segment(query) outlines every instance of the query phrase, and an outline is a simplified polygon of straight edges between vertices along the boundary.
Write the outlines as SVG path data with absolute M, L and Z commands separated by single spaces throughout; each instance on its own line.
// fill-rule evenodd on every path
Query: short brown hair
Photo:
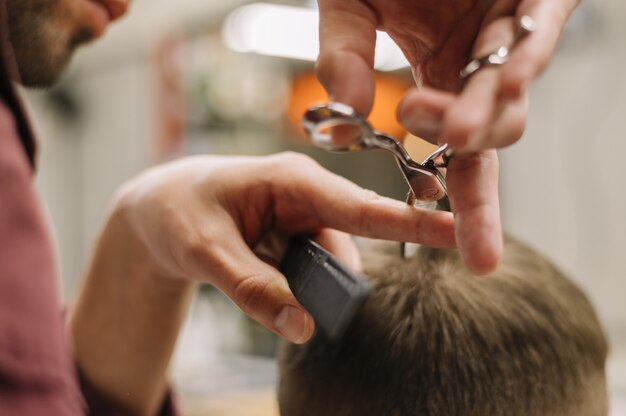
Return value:
M 392 251 L 371 253 L 365 257 L 365 273 L 371 277 L 375 289 L 360 313 L 339 342 L 331 343 L 319 332 L 305 346 L 286 345 L 281 352 L 279 402 L 282 416 L 450 415 L 477 416 L 495 415 L 520 416 L 549 415 L 607 415 L 607 399 L 604 369 L 608 345 L 593 308 L 582 292 L 547 260 L 523 244 L 507 237 L 503 258 L 497 272 L 488 277 L 475 277 L 465 268 L 456 251 L 422 247 L 410 259 L 401 259 L 395 245 Z

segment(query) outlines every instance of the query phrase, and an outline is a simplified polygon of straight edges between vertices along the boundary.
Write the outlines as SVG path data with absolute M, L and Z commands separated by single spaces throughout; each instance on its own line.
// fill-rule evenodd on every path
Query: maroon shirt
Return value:
M 28 123 L 10 79 L 16 79 L 15 65 L 7 38 L 5 4 L 0 0 L 0 238 L 0 415 L 40 416 L 97 414 L 102 415 L 122 415 L 123 413 L 84 380 L 80 383 L 65 336 L 57 286 L 56 266 L 48 230 L 32 180 L 34 166 L 35 142 Z M 164 405 L 161 414 L 174 414 L 169 398 Z

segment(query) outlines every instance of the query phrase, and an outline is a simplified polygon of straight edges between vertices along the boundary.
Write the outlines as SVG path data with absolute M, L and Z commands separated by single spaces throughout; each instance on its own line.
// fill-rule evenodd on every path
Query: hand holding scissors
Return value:
M 486 274 L 496 267 L 502 248 L 502 238 L 500 234 L 500 218 L 497 203 L 497 177 L 498 169 L 495 151 L 487 151 L 468 155 L 462 154 L 451 157 L 451 152 L 446 145 L 441 146 L 421 163 L 414 161 L 399 141 L 385 133 L 375 130 L 365 119 L 349 106 L 341 103 L 333 103 L 310 108 L 303 117 L 303 125 L 315 145 L 330 151 L 357 151 L 371 149 L 383 149 L 393 154 L 404 177 L 411 190 L 407 202 L 437 202 L 438 209 L 451 210 L 455 215 L 455 226 L 457 242 L 466 263 L 471 270 L 478 274 Z M 463 174 L 466 169 L 471 169 L 478 173 L 477 182 L 464 178 Z M 495 204 L 481 205 L 481 201 L 487 200 L 495 195 Z M 443 170 L 447 170 L 447 179 Z

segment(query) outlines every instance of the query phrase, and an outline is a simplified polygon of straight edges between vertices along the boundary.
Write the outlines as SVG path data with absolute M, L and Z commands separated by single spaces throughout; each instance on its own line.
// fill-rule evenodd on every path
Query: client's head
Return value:
M 542 256 L 513 240 L 507 238 L 502 263 L 496 273 L 486 278 L 475 277 L 464 267 L 456 251 L 421 247 L 410 259 L 401 259 L 396 244 L 392 251 L 379 249 L 364 256 L 365 273 L 370 276 L 375 289 L 340 342 L 332 343 L 319 333 L 306 345 L 286 345 L 281 352 L 279 402 L 282 416 L 403 416 L 461 415 L 580 416 L 607 415 L 607 399 L 604 369 L 608 347 L 602 330 L 592 307 L 582 292 Z

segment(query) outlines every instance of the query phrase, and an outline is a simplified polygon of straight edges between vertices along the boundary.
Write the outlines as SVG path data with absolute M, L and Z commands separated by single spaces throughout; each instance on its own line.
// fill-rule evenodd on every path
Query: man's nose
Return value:
M 108 5 L 107 7 L 111 15 L 111 20 L 115 20 L 123 16 L 127 11 L 129 7 L 130 0 L 101 0 Z

